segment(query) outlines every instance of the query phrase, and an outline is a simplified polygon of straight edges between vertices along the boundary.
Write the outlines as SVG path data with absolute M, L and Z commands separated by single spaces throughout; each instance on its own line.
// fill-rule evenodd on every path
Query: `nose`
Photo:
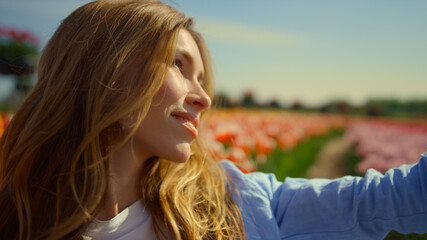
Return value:
M 211 105 L 211 99 L 201 86 L 199 85 L 197 89 L 193 89 L 195 90 L 188 93 L 187 92 L 186 100 L 185 98 L 186 103 L 198 109 L 196 110 L 202 111 L 210 107 Z

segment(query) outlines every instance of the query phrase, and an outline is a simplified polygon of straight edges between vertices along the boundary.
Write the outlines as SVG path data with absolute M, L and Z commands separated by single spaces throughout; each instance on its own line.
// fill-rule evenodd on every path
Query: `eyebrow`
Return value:
M 177 49 L 176 52 L 182 54 L 187 61 L 191 64 L 194 64 L 194 60 L 191 55 L 187 50 L 181 49 Z
M 189 62 L 189 64 L 193 65 L 193 69 L 194 67 L 194 60 L 190 53 L 187 50 L 178 48 L 177 47 L 176 52 L 182 54 L 185 59 L 185 60 Z M 203 83 L 205 80 L 205 76 L 204 71 L 201 71 L 198 76 L 199 77 Z

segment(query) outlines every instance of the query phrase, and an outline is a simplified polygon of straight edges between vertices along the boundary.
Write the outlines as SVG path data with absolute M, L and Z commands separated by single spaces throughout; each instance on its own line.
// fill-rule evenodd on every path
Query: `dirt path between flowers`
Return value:
M 346 175 L 346 159 L 347 155 L 351 148 L 351 145 L 346 141 L 344 137 L 338 137 L 340 138 L 335 138 L 326 143 L 320 151 L 317 156 L 315 163 L 308 169 L 307 174 L 307 178 L 329 178 L 329 179 L 341 177 Z

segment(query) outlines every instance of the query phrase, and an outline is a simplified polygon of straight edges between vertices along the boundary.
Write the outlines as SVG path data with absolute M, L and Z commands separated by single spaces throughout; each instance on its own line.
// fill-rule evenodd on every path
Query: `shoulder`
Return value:
M 240 191 L 248 191 L 255 194 L 256 193 L 264 195 L 266 197 L 271 197 L 272 189 L 277 188 L 281 183 L 277 181 L 274 174 L 270 174 L 258 172 L 251 173 L 245 174 L 237 167 L 230 161 L 224 160 L 219 163 L 224 167 L 229 183 L 231 187 L 236 188 Z

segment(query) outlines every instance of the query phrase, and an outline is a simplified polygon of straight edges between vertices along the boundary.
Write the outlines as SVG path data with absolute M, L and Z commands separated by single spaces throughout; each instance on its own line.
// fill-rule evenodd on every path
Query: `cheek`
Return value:
M 128 133 L 135 124 L 137 120 L 138 113 L 136 111 L 131 113 L 128 116 L 124 117 L 119 121 L 123 128 L 124 133 L 127 135 Z
M 170 72 L 174 70 L 169 70 L 169 71 L 163 83 L 158 92 L 154 95 L 153 100 L 153 105 L 157 105 L 160 104 L 166 100 L 172 101 L 175 100 L 179 99 L 183 96 L 184 96 L 187 91 L 186 85 L 185 84 L 180 77 L 176 76 L 177 74 L 172 72 Z

